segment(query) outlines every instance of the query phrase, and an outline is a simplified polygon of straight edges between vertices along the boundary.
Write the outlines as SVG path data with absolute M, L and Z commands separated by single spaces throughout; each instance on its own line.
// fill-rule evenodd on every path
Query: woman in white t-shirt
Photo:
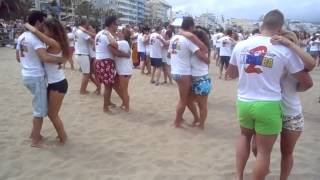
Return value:
M 56 130 L 61 144 L 65 144 L 67 137 L 62 121 L 59 115 L 59 113 L 64 97 L 67 92 L 68 87 L 68 83 L 64 74 L 63 69 L 61 69 L 61 64 L 55 64 L 45 63 L 44 66 L 48 83 L 48 115 Z M 53 18 L 44 21 L 44 34 L 29 24 L 24 25 L 33 33 L 42 41 L 47 45 L 47 50 L 48 54 L 55 56 L 61 57 L 65 57 L 67 59 L 71 57 L 69 49 L 68 39 L 65 30 L 59 21 Z
M 168 79 L 170 84 L 173 84 L 171 74 L 171 63 L 170 54 L 168 57 L 168 53 L 169 45 L 170 41 L 173 35 L 173 32 L 171 30 L 168 30 L 164 33 L 163 37 L 167 42 L 167 46 L 164 46 L 162 50 L 162 56 L 164 65 L 163 69 L 164 75 L 164 82 L 162 83 L 166 84 Z
M 118 77 L 119 82 L 117 83 L 119 86 L 120 93 L 119 94 L 123 102 L 122 103 L 121 108 L 127 112 L 129 112 L 129 103 L 130 99 L 128 89 L 129 85 L 129 81 L 133 72 L 133 68 L 132 70 L 133 64 L 131 58 L 121 57 L 116 57 L 115 61 L 116 69 L 116 70 Z M 118 46 L 118 50 L 119 50 L 125 53 L 130 54 L 131 50 L 128 42 L 130 39 L 130 34 L 123 30 L 117 33 L 118 39 L 119 39 L 117 42 Z
M 192 92 L 194 100 L 198 106 L 199 111 L 200 113 L 199 120 L 194 122 L 193 121 L 193 126 L 199 127 L 200 129 L 204 129 L 204 124 L 206 120 L 207 116 L 208 108 L 208 104 L 207 102 L 209 93 L 210 93 L 212 85 L 210 76 L 209 75 L 209 66 L 210 60 L 206 61 L 202 60 L 195 55 L 194 54 L 191 58 L 191 65 L 192 87 Z M 190 39 L 193 43 L 201 47 L 201 46 L 205 45 L 209 50 L 210 48 L 210 43 L 211 45 L 209 31 L 201 27 L 195 27 L 197 28 L 193 31 L 193 35 L 192 33 L 183 33 L 186 37 Z M 207 56 L 209 60 L 210 55 L 210 49 L 207 55 Z M 200 45 L 198 40 L 202 42 Z

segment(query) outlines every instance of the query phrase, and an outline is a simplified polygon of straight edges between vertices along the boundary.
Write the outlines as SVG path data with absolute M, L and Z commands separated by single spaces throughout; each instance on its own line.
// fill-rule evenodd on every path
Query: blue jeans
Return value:
M 44 77 L 43 76 L 41 77 L 23 77 L 23 82 L 24 84 L 31 93 L 33 96 L 32 102 L 33 112 L 33 116 L 35 117 L 42 118 L 46 116 L 47 116 L 48 110 L 47 90 L 47 83 Z

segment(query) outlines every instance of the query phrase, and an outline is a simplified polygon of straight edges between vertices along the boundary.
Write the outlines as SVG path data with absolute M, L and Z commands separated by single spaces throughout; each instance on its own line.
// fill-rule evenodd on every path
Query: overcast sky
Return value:
M 189 12 L 193 15 L 198 15 L 204 12 L 211 12 L 217 14 L 222 14 L 228 17 L 241 18 L 245 18 L 254 20 L 259 18 L 260 16 L 273 9 L 277 9 L 281 10 L 284 14 L 286 18 L 294 20 L 300 20 L 313 21 L 320 22 L 320 0 L 190 0 L 167 0 L 168 3 L 172 5 L 174 11 L 181 10 L 185 12 Z

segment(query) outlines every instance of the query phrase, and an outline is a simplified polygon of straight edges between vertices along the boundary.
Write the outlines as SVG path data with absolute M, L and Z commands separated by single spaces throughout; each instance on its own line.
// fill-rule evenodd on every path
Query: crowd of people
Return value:
M 33 96 L 33 125 L 31 136 L 33 147 L 43 147 L 41 132 L 43 118 L 48 116 L 57 132 L 59 141 L 62 146 L 67 140 L 67 134 L 59 114 L 66 93 L 68 89 L 68 82 L 64 73 L 65 64 L 70 63 L 71 70 L 75 68 L 74 59 L 79 64 L 82 75 L 82 80 L 78 91 L 82 96 L 90 93 L 87 89 L 89 80 L 96 85 L 95 93 L 99 96 L 104 88 L 102 111 L 113 114 L 113 108 L 117 106 L 111 102 L 111 94 L 113 89 L 122 101 L 120 108 L 126 112 L 130 112 L 129 82 L 135 68 L 140 69 L 142 75 L 150 75 L 150 82 L 156 86 L 163 84 L 177 84 L 179 95 L 174 124 L 177 129 L 187 124 L 182 117 L 187 107 L 194 117 L 193 123 L 189 126 L 204 129 L 208 111 L 208 99 L 212 86 L 212 80 L 208 70 L 212 58 L 219 67 L 219 79 L 230 79 L 239 78 L 238 87 L 237 114 L 240 125 L 241 132 L 237 142 L 236 155 L 237 179 L 242 180 L 245 166 L 252 148 L 256 158 L 251 179 L 263 180 L 269 172 L 270 156 L 277 137 L 281 135 L 281 180 L 287 180 L 293 165 L 293 153 L 295 145 L 304 128 L 304 121 L 301 104 L 297 92 L 305 91 L 312 87 L 313 82 L 309 73 L 315 66 L 320 54 L 320 34 L 315 34 L 309 38 L 303 33 L 283 31 L 284 17 L 280 11 L 274 10 L 266 14 L 260 29 L 253 32 L 250 36 L 230 29 L 224 30 L 218 29 L 215 34 L 202 27 L 196 26 L 192 17 L 184 17 L 180 29 L 170 26 L 164 28 L 159 26 L 151 28 L 147 26 L 130 28 L 129 26 L 119 28 L 116 16 L 105 17 L 105 28 L 97 32 L 86 19 L 82 19 L 76 27 L 64 26 L 57 20 L 53 18 L 46 18 L 46 14 L 38 11 L 32 12 L 24 26 L 27 30 L 18 37 L 16 56 L 21 65 L 23 82 Z

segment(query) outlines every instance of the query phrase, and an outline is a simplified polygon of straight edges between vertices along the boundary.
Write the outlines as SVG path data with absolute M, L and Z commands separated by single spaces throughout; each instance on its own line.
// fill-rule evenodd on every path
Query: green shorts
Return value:
M 281 133 L 282 127 L 282 114 L 281 101 L 263 101 L 247 102 L 238 100 L 237 103 L 237 114 L 241 127 L 242 127 L 253 130 L 257 133 L 263 135 L 275 135 Z

